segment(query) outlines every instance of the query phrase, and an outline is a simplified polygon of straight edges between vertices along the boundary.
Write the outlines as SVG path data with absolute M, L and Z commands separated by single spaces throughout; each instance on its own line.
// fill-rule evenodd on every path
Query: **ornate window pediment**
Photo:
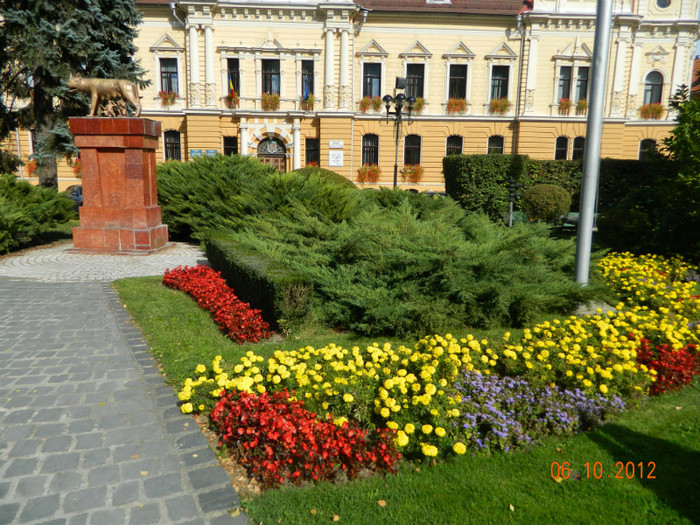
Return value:
M 357 56 L 366 57 L 388 57 L 388 52 L 373 39 L 365 45 L 361 50 L 357 52 Z
M 151 52 L 166 51 L 170 51 L 183 52 L 184 48 L 179 45 L 174 39 L 167 34 L 163 34 L 150 49 Z
M 650 51 L 646 53 L 647 59 L 649 63 L 654 64 L 657 62 L 665 62 L 669 54 L 669 52 L 664 49 L 662 45 L 658 45 Z
M 517 54 L 504 42 L 498 46 L 490 53 L 486 57 L 487 60 L 513 60 L 517 59 Z
M 470 60 L 474 58 L 475 54 L 462 42 L 458 42 L 448 53 L 443 54 L 443 58 L 452 59 L 466 59 Z
M 399 57 L 404 58 L 431 58 L 432 54 L 425 46 L 418 41 L 413 42 L 406 50 L 399 54 Z
M 577 41 L 568 45 L 563 51 L 554 55 L 555 60 L 567 60 L 571 61 L 576 60 L 587 61 L 591 61 L 592 57 L 592 52 L 586 43 L 581 44 Z

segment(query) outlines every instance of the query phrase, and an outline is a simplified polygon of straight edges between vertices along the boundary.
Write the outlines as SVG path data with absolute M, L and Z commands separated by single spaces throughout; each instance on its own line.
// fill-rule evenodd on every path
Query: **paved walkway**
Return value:
M 138 329 L 132 325 L 109 281 L 119 277 L 162 274 L 165 269 L 205 260 L 199 249 L 179 244 L 150 257 L 68 254 L 71 245 L 62 244 L 0 258 L 0 524 L 17 523 L 82 525 L 163 524 L 248 524 L 247 516 L 237 511 L 239 499 L 203 435 L 190 417 L 180 414 L 173 389 L 165 384 Z

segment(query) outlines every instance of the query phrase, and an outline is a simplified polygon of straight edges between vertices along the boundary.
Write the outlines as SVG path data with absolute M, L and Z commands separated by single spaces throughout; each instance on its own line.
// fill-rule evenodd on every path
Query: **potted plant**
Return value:
M 424 171 L 422 166 L 418 164 L 415 165 L 405 164 L 402 172 L 404 181 L 415 183 L 420 182 L 422 179 Z
M 447 114 L 460 114 L 466 112 L 467 103 L 466 99 L 462 98 L 449 98 L 447 104 Z
M 177 93 L 170 91 L 166 91 L 162 90 L 157 94 L 160 98 L 162 107 L 167 107 L 172 106 L 176 101 L 177 97 Z
M 319 167 L 319 163 L 315 161 L 308 161 L 310 162 L 306 162 L 306 167 Z
M 359 107 L 360 112 L 365 113 L 367 112 L 371 105 L 371 97 L 365 96 L 360 100 Z
M 358 170 L 358 182 L 363 183 L 376 183 L 379 179 L 381 175 L 381 170 L 378 165 L 374 164 L 363 164 Z
M 587 113 L 588 105 L 587 100 L 585 99 L 579 99 L 576 103 L 576 114 L 579 115 L 584 115 Z
M 376 96 L 371 99 L 371 104 L 372 108 L 376 113 L 376 111 L 380 111 L 383 103 L 382 99 L 380 97 Z
M 419 114 L 423 111 L 425 103 L 424 98 L 422 97 L 416 97 L 416 100 L 413 106 L 412 111 L 414 113 Z
M 226 95 L 225 98 L 225 104 L 227 108 L 233 109 L 238 108 L 239 104 L 239 95 L 234 92 L 236 91 L 232 91 Z
M 311 111 L 314 109 L 314 105 L 315 99 L 313 94 L 309 94 L 305 99 L 301 101 L 301 109 L 307 111 Z
M 489 106 L 489 113 L 494 114 L 503 115 L 509 111 L 511 107 L 511 102 L 506 98 L 502 98 L 498 99 L 492 99 Z
M 262 109 L 266 111 L 275 111 L 279 109 L 280 101 L 279 94 L 271 93 L 263 93 L 261 97 L 261 101 Z
M 664 110 L 663 106 L 659 103 L 651 103 L 647 104 L 643 104 L 640 108 L 640 117 L 646 120 L 651 119 L 660 119 L 662 115 Z
M 570 112 L 573 105 L 572 101 L 568 98 L 564 98 L 559 100 L 558 108 L 560 116 L 561 115 L 569 115 Z

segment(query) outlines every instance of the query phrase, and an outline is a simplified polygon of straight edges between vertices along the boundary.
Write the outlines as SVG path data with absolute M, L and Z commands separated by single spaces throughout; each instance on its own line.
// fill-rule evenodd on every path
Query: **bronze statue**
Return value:
M 91 97 L 91 104 L 89 116 L 95 116 L 99 107 L 100 113 L 106 116 L 127 116 L 126 100 L 135 107 L 135 117 L 139 116 L 141 112 L 140 98 L 137 86 L 133 82 L 122 79 L 109 79 L 76 77 L 70 76 L 67 85 L 72 90 L 82 92 Z M 97 106 L 100 101 L 104 101 L 103 106 Z

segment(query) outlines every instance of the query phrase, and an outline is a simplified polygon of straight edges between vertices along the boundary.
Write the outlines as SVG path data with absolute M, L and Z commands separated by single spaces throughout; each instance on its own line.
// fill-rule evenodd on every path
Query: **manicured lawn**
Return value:
M 440 464 L 404 464 L 396 476 L 376 477 L 341 485 L 322 484 L 313 487 L 276 489 L 245 502 L 248 515 L 257 523 L 327 523 L 337 516 L 342 524 L 410 523 L 441 524 L 525 522 L 534 523 L 693 523 L 700 514 L 700 501 L 695 495 L 700 484 L 700 383 L 696 378 L 694 384 L 677 393 L 642 400 L 640 406 L 628 411 L 611 423 L 572 438 L 547 438 L 535 447 L 507 454 L 456 457 Z M 122 280 L 115 283 L 122 300 L 142 330 L 172 385 L 179 387 L 199 363 L 210 364 L 214 355 L 221 355 L 231 363 L 250 349 L 260 356 L 270 356 L 275 349 L 293 349 L 307 345 L 318 347 L 332 342 L 345 347 L 372 343 L 376 339 L 359 339 L 350 335 L 313 328 L 286 339 L 239 346 L 227 339 L 190 297 L 162 286 L 158 277 Z M 581 479 L 553 481 L 550 468 L 553 462 L 568 463 Z M 629 468 L 630 479 L 615 479 L 619 466 L 634 463 L 634 476 Z M 602 469 L 602 477 L 595 480 L 593 468 L 597 461 Z M 647 479 L 651 461 L 655 464 L 654 479 Z M 640 461 L 644 469 L 643 477 L 638 473 Z M 490 334 L 470 332 L 480 337 Z

